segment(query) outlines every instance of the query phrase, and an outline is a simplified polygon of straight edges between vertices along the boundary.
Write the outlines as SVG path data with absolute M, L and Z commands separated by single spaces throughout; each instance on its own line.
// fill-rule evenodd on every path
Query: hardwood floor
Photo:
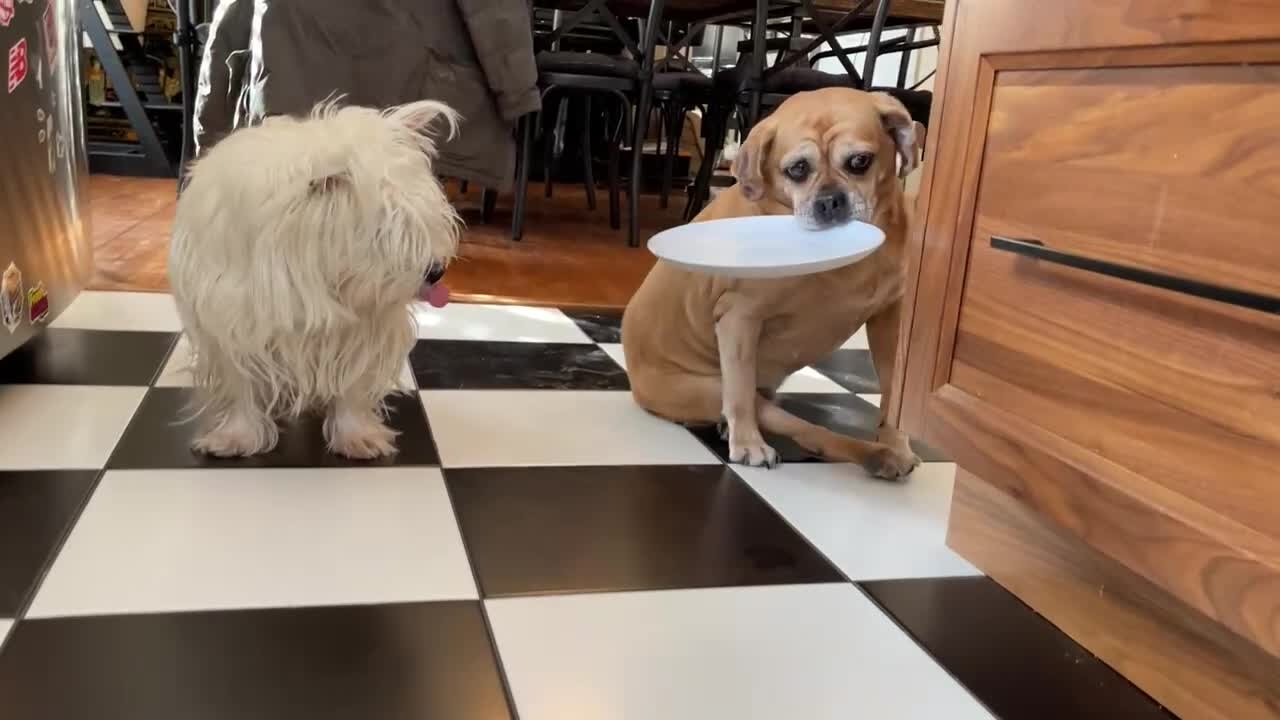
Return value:
M 500 198 L 491 224 L 480 224 L 479 191 L 473 188 L 463 197 L 451 183 L 451 196 L 467 223 L 460 256 L 450 269 L 446 280 L 455 298 L 477 301 L 568 306 L 621 307 L 627 302 L 655 260 L 647 250 L 626 247 L 625 232 L 608 226 L 607 193 L 599 191 L 600 207 L 588 212 L 581 187 L 557 186 L 552 200 L 544 199 L 541 183 L 531 185 L 525 238 L 519 243 L 510 242 L 511 197 Z M 166 264 L 170 229 L 176 203 L 174 181 L 94 175 L 90 179 L 91 230 L 95 249 L 96 274 L 90 286 L 96 289 L 167 291 Z M 656 196 L 644 196 L 641 203 L 642 238 L 680 222 L 680 196 L 667 211 L 659 209 Z

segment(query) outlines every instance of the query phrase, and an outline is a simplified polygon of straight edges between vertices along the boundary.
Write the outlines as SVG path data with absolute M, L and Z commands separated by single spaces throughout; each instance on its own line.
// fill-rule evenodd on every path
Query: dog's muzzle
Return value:
M 846 191 L 841 188 L 835 188 L 822 192 L 813 202 L 813 218 L 819 225 L 824 227 L 842 224 L 849 221 L 852 216 L 852 208 Z

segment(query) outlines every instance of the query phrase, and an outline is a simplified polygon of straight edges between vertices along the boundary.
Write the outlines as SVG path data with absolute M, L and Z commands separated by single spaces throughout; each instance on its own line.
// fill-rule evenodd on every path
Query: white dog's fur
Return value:
M 305 119 L 277 117 L 231 134 L 194 165 L 177 208 L 169 264 L 170 282 L 194 354 L 195 416 L 202 425 L 193 448 L 216 456 L 245 456 L 270 451 L 278 441 L 277 422 L 314 410 L 325 411 L 324 434 L 331 452 L 364 459 L 393 454 L 395 433 L 383 423 L 385 396 L 397 389 L 397 377 L 416 337 L 411 305 L 432 262 L 446 263 L 457 251 L 458 218 L 430 165 L 435 149 L 428 128 L 434 119 L 446 119 L 450 132 L 456 131 L 457 114 L 442 103 L 423 101 L 384 111 L 324 103 Z

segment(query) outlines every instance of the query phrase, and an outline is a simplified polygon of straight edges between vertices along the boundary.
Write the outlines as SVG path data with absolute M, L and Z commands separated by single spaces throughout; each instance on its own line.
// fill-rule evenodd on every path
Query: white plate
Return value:
M 723 219 L 683 225 L 659 233 L 649 240 L 648 248 L 656 256 L 689 270 L 717 275 L 746 278 L 783 277 L 816 273 L 854 263 L 875 251 L 884 242 L 884 233 L 874 225 L 857 222 L 820 230 L 805 229 L 792 215 L 775 215 Z

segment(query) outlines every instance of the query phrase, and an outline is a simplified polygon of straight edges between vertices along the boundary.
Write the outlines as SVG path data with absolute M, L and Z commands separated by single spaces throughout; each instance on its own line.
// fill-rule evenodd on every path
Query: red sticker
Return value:
M 23 37 L 8 50 L 8 92 L 11 93 L 20 86 L 27 76 L 28 70 L 27 39 Z
M 0 26 L 8 27 L 13 19 L 15 12 L 15 5 L 14 0 L 0 0 Z

